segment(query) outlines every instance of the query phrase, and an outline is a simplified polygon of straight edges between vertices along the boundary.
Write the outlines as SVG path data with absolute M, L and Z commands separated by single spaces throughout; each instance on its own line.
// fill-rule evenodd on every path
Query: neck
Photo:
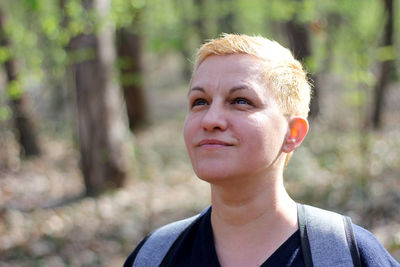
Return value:
M 287 193 L 283 184 L 282 177 L 277 178 L 276 177 L 269 179 L 258 179 L 256 178 L 251 181 L 247 180 L 243 183 L 226 185 L 211 185 L 211 193 L 213 210 L 212 219 L 221 221 L 229 225 L 236 226 L 245 225 L 250 222 L 271 218 L 288 221 L 292 224 L 297 222 L 297 217 L 296 204 Z
M 212 184 L 212 205 L 211 222 L 213 230 L 216 251 L 221 264 L 221 266 L 240 266 L 252 264 L 259 266 L 286 240 L 297 230 L 297 211 L 296 204 L 289 196 L 284 188 L 282 176 L 266 177 L 262 178 L 252 177 L 241 183 L 230 181 L 229 185 L 220 185 Z

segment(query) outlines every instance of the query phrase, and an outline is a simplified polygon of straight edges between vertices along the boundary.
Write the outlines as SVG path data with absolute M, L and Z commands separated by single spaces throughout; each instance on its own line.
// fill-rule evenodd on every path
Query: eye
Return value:
M 196 99 L 193 101 L 191 106 L 193 107 L 198 106 L 200 106 L 207 105 L 207 101 L 205 99 L 199 98 L 197 99 Z
M 239 97 L 234 99 L 233 98 L 232 104 L 247 105 L 252 105 L 252 103 L 248 100 L 244 98 Z

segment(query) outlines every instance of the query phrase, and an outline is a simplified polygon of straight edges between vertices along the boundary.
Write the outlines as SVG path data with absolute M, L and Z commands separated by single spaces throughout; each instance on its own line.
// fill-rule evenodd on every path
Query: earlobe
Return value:
M 302 117 L 294 117 L 290 119 L 289 124 L 289 131 L 290 131 L 283 145 L 283 152 L 288 153 L 292 152 L 293 151 L 298 148 L 304 139 L 308 132 L 309 126 L 307 119 L 306 119 Z

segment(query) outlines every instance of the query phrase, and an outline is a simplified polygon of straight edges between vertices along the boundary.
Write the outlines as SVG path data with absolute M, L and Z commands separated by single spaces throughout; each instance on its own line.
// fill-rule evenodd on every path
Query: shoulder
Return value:
M 150 236 L 147 236 L 142 240 L 140 242 L 134 250 L 129 256 L 126 260 L 123 266 L 124 267 L 129 267 L 133 266 L 133 263 L 139 251 L 148 238 Z
M 140 242 L 124 263 L 124 267 L 132 266 L 132 264 L 136 261 L 148 263 L 149 262 L 153 263 L 157 261 L 157 265 L 162 262 L 163 258 L 166 256 L 170 249 L 183 234 L 190 228 L 193 223 L 197 221 L 204 216 L 205 213 L 210 212 L 211 208 L 209 207 L 199 214 L 188 218 L 170 223 L 159 228 L 155 230 Z
M 363 266 L 400 266 L 400 265 L 389 253 L 381 244 L 375 237 L 372 233 L 365 229 L 357 225 L 353 225 L 354 233 L 359 250 L 362 263 Z
M 150 234 L 143 239 L 137 246 L 124 263 L 124 267 L 133 266 L 133 263 L 136 261 L 142 262 L 142 259 L 147 264 L 151 257 L 151 262 L 157 262 L 157 266 L 160 263 L 171 247 L 176 240 L 182 233 L 196 218 L 194 215 L 193 217 L 178 221 L 173 222 L 156 229 Z

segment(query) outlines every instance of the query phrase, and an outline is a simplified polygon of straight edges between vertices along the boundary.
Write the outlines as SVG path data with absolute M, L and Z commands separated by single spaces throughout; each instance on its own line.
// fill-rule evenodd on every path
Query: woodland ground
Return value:
M 181 135 L 185 109 L 185 86 L 176 86 L 181 78 L 171 74 L 179 72 L 175 65 L 164 64 L 151 67 L 149 71 L 154 79 L 147 78 L 148 96 L 152 118 L 152 124 L 138 133 L 128 144 L 134 143 L 135 151 L 130 154 L 128 182 L 124 188 L 110 191 L 96 198 L 83 196 L 84 187 L 79 169 L 79 152 L 71 140 L 54 135 L 42 135 L 43 157 L 21 162 L 17 156 L 15 143 L 10 134 L 4 133 L 0 142 L 8 154 L 8 167 L 0 169 L 0 266 L 121 266 L 126 257 L 145 234 L 156 227 L 170 221 L 188 216 L 199 211 L 209 203 L 209 187 L 194 176 L 186 153 Z M 359 108 L 345 102 L 345 92 L 329 90 L 340 87 L 334 77 L 324 77 L 326 88 L 322 96 L 322 116 L 311 124 L 311 132 L 302 148 L 296 152 L 286 173 L 286 184 L 290 193 L 296 200 L 342 212 L 351 216 L 355 222 L 371 230 L 396 259 L 400 261 L 400 137 L 399 84 L 392 86 L 387 100 L 384 131 L 372 132 L 365 129 L 359 130 Z

